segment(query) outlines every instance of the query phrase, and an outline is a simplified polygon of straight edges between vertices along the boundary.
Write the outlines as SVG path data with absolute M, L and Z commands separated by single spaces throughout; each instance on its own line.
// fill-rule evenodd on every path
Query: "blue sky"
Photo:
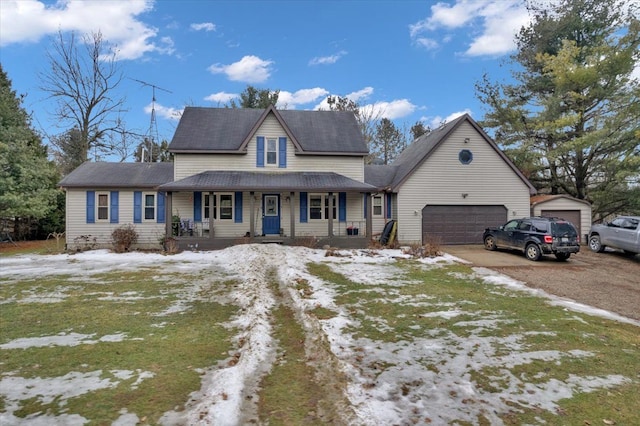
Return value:
M 145 81 L 168 91 L 156 90 L 156 111 L 159 137 L 170 140 L 184 105 L 220 107 L 242 92 L 248 84 L 256 87 L 281 90 L 279 108 L 308 110 L 322 108 L 328 95 L 345 96 L 407 128 L 419 120 L 432 127 L 466 112 L 481 120 L 485 110 L 475 97 L 474 85 L 487 72 L 493 81 L 509 77 L 509 69 L 503 62 L 514 49 L 513 35 L 530 19 L 521 0 L 383 1 L 179 1 L 175 0 L 139 1 L 71 1 L 1 0 L 0 5 L 0 60 L 17 93 L 26 95 L 23 106 L 33 114 L 35 127 L 54 134 L 62 132 L 51 114 L 53 106 L 39 89 L 38 72 L 47 72 L 46 51 L 57 31 L 75 31 L 79 34 L 101 31 L 105 39 L 117 46 L 120 66 L 128 78 L 119 87 L 127 99 L 125 119 L 128 126 L 143 133 L 149 129 L 152 91 L 133 79 Z

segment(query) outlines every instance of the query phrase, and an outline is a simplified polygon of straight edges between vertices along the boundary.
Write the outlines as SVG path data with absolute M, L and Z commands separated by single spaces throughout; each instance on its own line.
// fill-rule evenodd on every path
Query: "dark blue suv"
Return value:
M 543 217 L 527 217 L 529 218 L 514 219 L 497 228 L 486 228 L 483 235 L 484 246 L 488 250 L 495 250 L 499 248 L 515 249 L 523 252 L 528 259 L 534 261 L 539 260 L 543 254 L 554 254 L 558 260 L 564 261 L 568 259 L 572 253 L 578 253 L 580 249 L 579 235 L 574 225 L 564 219 Z

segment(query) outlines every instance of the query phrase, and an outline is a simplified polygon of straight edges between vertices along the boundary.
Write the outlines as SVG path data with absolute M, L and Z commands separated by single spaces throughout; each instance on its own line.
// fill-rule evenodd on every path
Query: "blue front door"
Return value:
M 263 222 L 262 224 L 263 234 L 267 235 L 272 234 L 280 234 L 280 196 L 276 194 L 270 195 L 265 194 L 263 197 Z

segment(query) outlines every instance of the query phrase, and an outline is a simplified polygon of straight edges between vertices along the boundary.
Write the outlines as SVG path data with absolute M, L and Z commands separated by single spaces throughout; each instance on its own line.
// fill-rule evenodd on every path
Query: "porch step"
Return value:
M 265 238 L 260 241 L 263 244 L 283 244 L 284 240 L 285 239 L 279 238 Z

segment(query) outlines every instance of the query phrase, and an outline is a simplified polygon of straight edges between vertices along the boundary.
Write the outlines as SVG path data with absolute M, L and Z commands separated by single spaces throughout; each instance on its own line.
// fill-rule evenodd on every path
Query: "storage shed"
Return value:
M 592 211 L 590 203 L 584 200 L 577 199 L 565 194 L 559 194 L 555 195 L 537 195 L 531 197 L 531 216 L 557 217 L 562 218 L 571 222 L 577 227 L 582 242 L 586 242 L 591 226 L 592 221 L 591 216 Z

